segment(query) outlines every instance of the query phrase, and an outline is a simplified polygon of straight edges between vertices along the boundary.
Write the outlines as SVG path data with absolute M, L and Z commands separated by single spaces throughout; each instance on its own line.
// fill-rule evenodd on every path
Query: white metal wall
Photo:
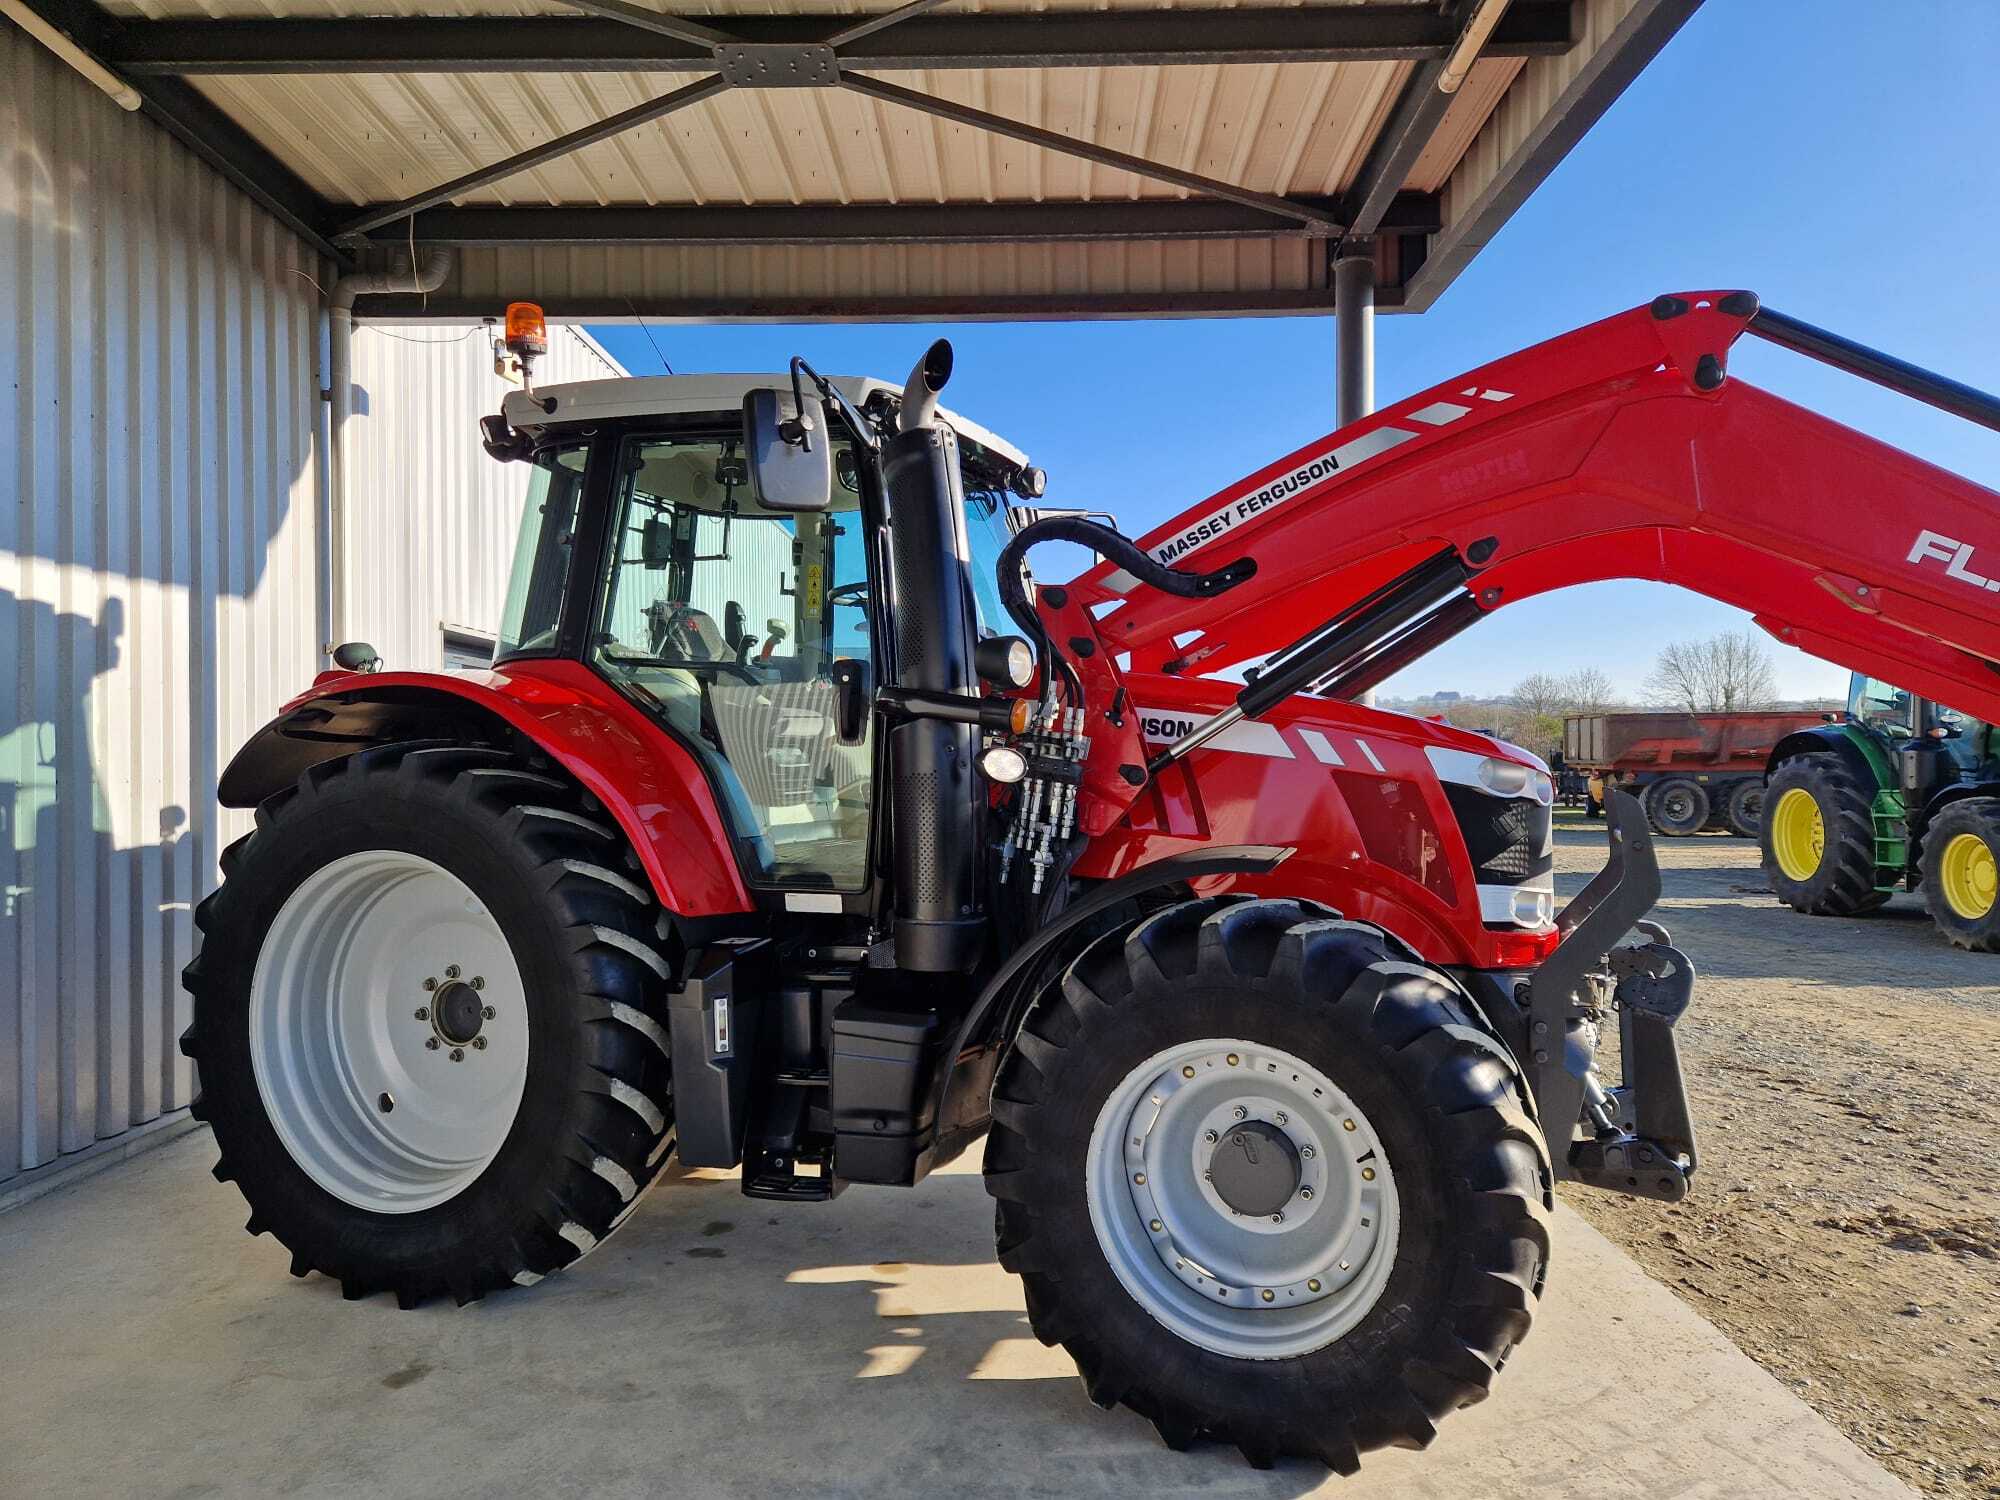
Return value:
M 231 753 L 316 671 L 325 462 L 323 263 L 155 126 L 115 106 L 13 28 L 0 21 L 0 570 L 0 1202 L 187 1105 L 194 1079 L 176 1044 L 188 1012 L 178 973 L 193 950 L 192 906 L 215 885 L 218 851 L 251 820 L 216 808 L 215 781 Z M 475 423 L 504 393 L 481 332 L 456 325 L 357 331 L 354 379 L 363 392 L 349 433 L 356 631 L 395 665 L 438 667 L 444 623 L 490 632 L 497 621 L 526 472 L 485 457 Z M 558 328 L 540 374 L 547 382 L 622 374 L 584 335 Z
M 186 1105 L 192 1077 L 175 1044 L 186 1014 L 177 972 L 192 948 L 191 904 L 211 883 L 217 852 L 245 820 L 214 808 L 214 787 L 222 757 L 313 671 L 318 400 L 315 257 L 156 127 L 119 109 L 12 27 L 0 28 L 0 417 L 12 441 L 0 441 L 0 1181 Z
M 358 326 L 354 336 L 355 403 L 347 434 L 349 555 L 354 561 L 347 594 L 346 634 L 375 646 L 387 668 L 433 670 L 442 666 L 442 630 L 456 626 L 490 637 L 498 624 L 526 485 L 526 467 L 494 461 L 482 449 L 477 419 L 497 411 L 510 386 L 494 374 L 490 342 L 484 328 L 400 323 L 393 328 Z M 573 328 L 551 327 L 549 353 L 536 363 L 538 386 L 626 374 L 588 337 Z

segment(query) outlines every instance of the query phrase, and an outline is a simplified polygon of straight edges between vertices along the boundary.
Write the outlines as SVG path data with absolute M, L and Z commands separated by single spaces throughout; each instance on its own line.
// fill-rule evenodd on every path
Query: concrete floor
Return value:
M 1490 1401 L 1451 1420 L 1431 1452 L 1371 1454 L 1349 1482 L 1299 1464 L 1260 1474 L 1214 1446 L 1176 1456 L 1130 1413 L 1101 1414 L 1087 1404 L 1067 1359 L 1029 1336 L 1017 1284 L 992 1262 L 990 1202 L 966 1163 L 910 1192 L 859 1188 L 831 1204 L 783 1208 L 744 1200 L 733 1181 L 683 1177 L 657 1188 L 622 1232 L 576 1270 L 470 1308 L 398 1313 L 386 1297 L 348 1305 L 326 1279 L 292 1280 L 277 1244 L 241 1234 L 242 1201 L 207 1175 L 214 1151 L 205 1130 L 0 1219 L 0 1496 L 758 1496 L 1340 1496 L 1342 1500 L 1605 1496 L 1836 1500 L 1911 1494 L 1574 1215 L 1560 1216 L 1549 1301 Z

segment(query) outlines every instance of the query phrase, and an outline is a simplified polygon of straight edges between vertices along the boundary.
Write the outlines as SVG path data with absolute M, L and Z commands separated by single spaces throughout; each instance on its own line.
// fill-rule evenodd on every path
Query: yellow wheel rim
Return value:
M 1946 902 L 1957 916 L 1970 920 L 1985 917 L 1993 908 L 2000 885 L 2000 875 L 1992 849 L 1982 836 L 1972 833 L 1961 833 L 1951 839 L 1943 851 L 1939 873 Z
M 1792 881 L 1809 880 L 1819 868 L 1824 848 L 1824 823 L 1816 801 L 1805 788 L 1793 787 L 1785 791 L 1768 814 L 1772 852 L 1781 872 Z

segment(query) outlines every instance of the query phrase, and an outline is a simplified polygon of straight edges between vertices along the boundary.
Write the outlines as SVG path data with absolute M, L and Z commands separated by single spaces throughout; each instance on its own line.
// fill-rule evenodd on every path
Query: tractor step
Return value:
M 790 1157 L 751 1152 L 743 1162 L 742 1191 L 745 1197 L 775 1201 L 800 1202 L 825 1201 L 836 1195 L 840 1188 L 826 1162 L 800 1161 Z M 802 1174 L 800 1167 L 811 1169 Z

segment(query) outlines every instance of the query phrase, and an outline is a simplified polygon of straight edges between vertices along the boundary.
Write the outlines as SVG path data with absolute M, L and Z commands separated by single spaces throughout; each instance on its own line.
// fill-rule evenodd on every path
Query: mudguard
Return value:
M 1044 973 L 1043 960 L 1061 951 L 1064 940 L 1087 929 L 1092 920 L 1141 894 L 1168 886 L 1221 875 L 1269 875 L 1293 853 L 1292 848 L 1275 846 L 1220 846 L 1167 856 L 1102 884 L 1036 933 L 995 971 L 957 1026 L 932 1089 L 937 1139 L 931 1166 L 950 1160 L 986 1127 L 990 1087 L 999 1060 L 1037 987 L 1032 982 Z
M 405 740 L 491 734 L 495 721 L 538 746 L 602 803 L 631 843 L 662 906 L 681 917 L 723 916 L 755 909 L 717 802 L 701 767 L 688 749 L 578 662 L 534 659 L 476 673 L 324 673 L 239 750 L 219 780 L 218 799 L 228 807 L 253 807 L 316 764 L 345 756 L 367 746 Z

